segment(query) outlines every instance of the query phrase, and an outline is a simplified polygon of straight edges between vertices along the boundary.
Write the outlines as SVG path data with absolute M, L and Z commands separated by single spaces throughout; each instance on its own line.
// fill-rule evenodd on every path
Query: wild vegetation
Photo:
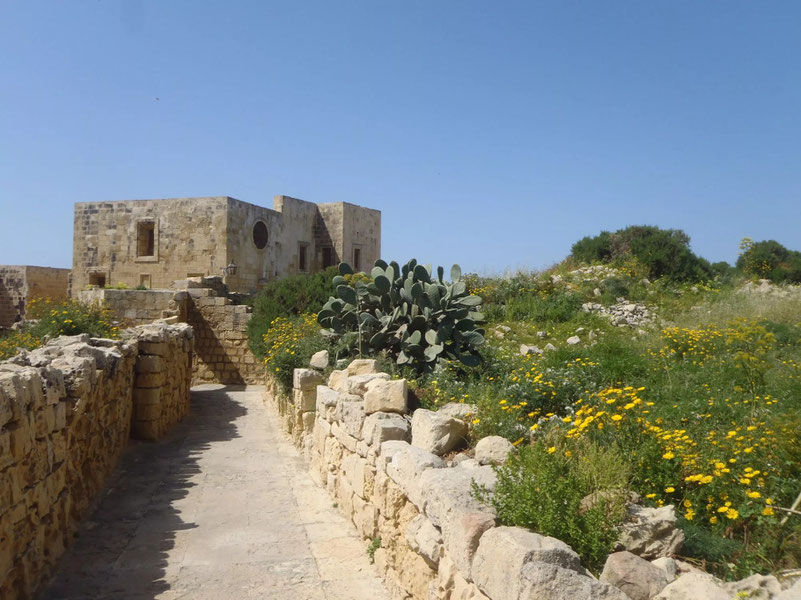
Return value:
M 521 272 L 505 277 L 460 276 L 468 296 L 482 298 L 470 311 L 481 312 L 486 323 L 476 365 L 445 357 L 426 370 L 387 360 L 387 368 L 408 379 L 419 404 L 432 410 L 454 401 L 477 405 L 471 424 L 471 439 L 500 434 L 516 444 L 518 454 L 498 470 L 499 484 L 495 494 L 476 491 L 497 508 L 501 522 L 529 527 L 570 542 L 589 566 L 598 566 L 613 546 L 626 492 L 636 492 L 647 506 L 674 505 L 687 538 L 682 557 L 716 573 L 731 578 L 801 566 L 801 517 L 795 512 L 801 485 L 801 296 L 798 288 L 754 286 L 747 281 L 765 276 L 777 282 L 792 282 L 793 253 L 780 253 L 772 243 L 745 244 L 737 270 L 725 264 L 713 265 L 691 253 L 686 234 L 639 226 L 578 241 L 569 259 L 545 272 Z M 388 346 L 363 343 L 354 350 L 393 358 Z M 614 489 L 590 510 L 579 508 L 584 497 Z M 305 366 L 307 352 L 297 352 L 306 339 L 301 336 L 290 344 L 302 359 L 278 368 Z M 780 259 L 768 269 L 753 267 L 765 252 Z M 374 285 L 374 275 L 347 274 L 349 287 L 355 279 Z M 340 346 L 340 357 L 355 352 Z M 310 338 L 323 339 L 309 326 Z
M 85 304 L 74 300 L 57 300 L 42 298 L 33 298 L 28 304 L 26 312 L 27 321 L 20 330 L 10 332 L 0 338 L 0 361 L 17 354 L 19 348 L 30 350 L 41 346 L 47 337 L 56 337 L 62 335 L 73 335 L 87 333 L 95 337 L 115 338 L 118 334 L 119 324 L 115 323 L 108 311 L 98 306 Z

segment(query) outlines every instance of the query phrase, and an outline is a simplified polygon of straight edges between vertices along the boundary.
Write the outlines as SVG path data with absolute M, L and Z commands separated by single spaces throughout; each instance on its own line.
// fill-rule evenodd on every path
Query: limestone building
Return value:
M 297 273 L 314 272 L 343 261 L 359 269 L 367 269 L 380 255 L 381 233 L 381 212 L 344 202 L 317 204 L 285 196 L 276 196 L 270 209 L 223 196 L 211 197 L 84 203 L 75 204 L 72 285 L 73 294 L 88 287 L 123 284 L 129 287 L 166 288 L 175 280 L 194 276 L 223 275 L 231 291 L 245 293 L 255 290 L 271 279 Z
M 7 328 L 24 318 L 27 304 L 32 298 L 65 298 L 68 294 L 70 270 L 55 268 L 31 266 L 16 266 L 2 265 L 0 269 L 0 328 Z

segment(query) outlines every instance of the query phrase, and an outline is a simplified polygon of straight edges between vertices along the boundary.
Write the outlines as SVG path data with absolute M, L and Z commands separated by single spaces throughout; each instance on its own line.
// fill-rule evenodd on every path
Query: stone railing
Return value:
M 0 363 L 0 598 L 31 598 L 40 582 L 47 578 L 82 518 L 116 464 L 132 432 L 148 439 L 156 438 L 188 411 L 190 370 L 193 341 L 192 328 L 186 325 L 155 324 L 126 330 L 121 340 L 92 339 L 87 335 L 57 338 L 43 347 Z
M 295 369 L 292 396 L 283 396 L 275 386 L 268 386 L 267 398 L 275 398 L 285 426 L 310 462 L 310 471 L 319 484 L 325 487 L 364 538 L 372 541 L 375 562 L 394 598 L 422 600 L 632 600 L 698 598 L 760 597 L 788 600 L 801 591 L 801 579 L 790 589 L 792 582 L 756 575 L 743 581 L 725 584 L 672 557 L 684 541 L 672 507 L 650 508 L 633 503 L 628 506 L 629 520 L 622 525 L 617 552 L 611 553 L 598 580 L 582 566 L 579 556 L 565 542 L 517 527 L 499 526 L 492 508 L 479 502 L 472 493 L 474 483 L 493 491 L 497 479 L 492 465 L 504 463 L 515 448 L 498 436 L 481 439 L 473 450 L 462 452 L 473 406 L 451 403 L 434 412 L 420 408 L 408 415 L 406 382 L 377 371 L 374 360 L 355 360 L 344 370 L 332 371 L 325 386 L 322 373 L 313 369 Z

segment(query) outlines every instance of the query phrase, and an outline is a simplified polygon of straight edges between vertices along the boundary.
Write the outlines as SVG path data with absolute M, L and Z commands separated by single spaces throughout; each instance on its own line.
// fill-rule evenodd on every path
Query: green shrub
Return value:
M 514 320 L 521 320 L 534 321 L 540 323 L 561 323 L 569 321 L 581 310 L 581 306 L 584 301 L 580 295 L 565 291 L 556 291 L 550 294 L 528 294 L 510 298 L 507 304 L 506 311 L 507 318 Z
M 664 277 L 677 281 L 698 281 L 710 278 L 713 274 L 710 264 L 706 260 L 695 255 L 689 248 L 690 237 L 681 230 L 666 230 L 651 226 L 631 226 L 612 233 L 604 231 L 597 236 L 583 238 L 574 244 L 571 250 L 571 257 L 576 260 L 588 263 L 612 263 L 621 262 L 629 257 L 633 257 L 648 269 L 648 278 L 655 279 Z
M 320 334 L 320 329 L 316 322 L 316 314 L 306 314 L 295 317 L 277 317 L 270 323 L 270 327 L 263 337 L 263 342 L 266 352 L 263 361 L 268 373 L 273 376 L 285 393 L 289 393 L 292 387 L 294 369 L 307 367 L 312 354 L 324 349 L 331 349 L 330 342 Z
M 276 317 L 288 317 L 310 312 L 316 313 L 335 291 L 331 280 L 337 271 L 333 267 L 319 273 L 292 275 L 282 279 L 270 282 L 252 299 L 253 315 L 248 325 L 249 345 L 255 356 L 263 359 L 267 354 L 264 337 Z
M 587 567 L 596 572 L 601 569 L 607 556 L 614 548 L 619 526 L 625 515 L 625 493 L 628 488 L 630 468 L 623 454 L 613 446 L 605 447 L 587 442 L 573 443 L 545 438 L 529 446 L 520 447 L 517 455 L 510 458 L 506 464 L 495 468 L 498 475 L 497 487 L 492 493 L 475 485 L 474 493 L 478 499 L 490 504 L 496 509 L 499 520 L 504 525 L 524 527 L 561 540 L 570 545 L 580 556 Z M 582 506 L 582 500 L 595 493 L 595 500 Z
M 736 266 L 747 274 L 767 279 L 775 283 L 801 283 L 801 252 L 790 250 L 774 240 L 763 241 L 754 243 L 746 239 L 740 245 L 744 250 L 738 259 Z

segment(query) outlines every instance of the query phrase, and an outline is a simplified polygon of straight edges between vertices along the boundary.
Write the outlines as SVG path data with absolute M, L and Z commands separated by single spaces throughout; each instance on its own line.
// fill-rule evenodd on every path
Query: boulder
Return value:
M 322 350 L 312 355 L 309 365 L 312 369 L 322 370 L 326 369 L 329 365 L 329 354 L 328 350 Z
M 399 440 L 408 441 L 410 438 L 410 425 L 407 419 L 400 415 L 393 413 L 379 412 L 375 412 L 366 416 L 362 430 L 362 439 L 370 445 L 379 445 L 386 441 L 393 440 Z
M 463 421 L 440 413 L 424 409 L 417 409 L 412 416 L 412 445 L 440 456 L 456 448 L 466 440 L 468 429 L 467 424 Z
M 484 465 L 494 464 L 498 465 L 503 464 L 514 450 L 514 446 L 506 439 L 500 436 L 490 436 L 480 439 L 475 448 L 475 458 L 479 464 Z
M 406 414 L 408 407 L 407 398 L 408 392 L 407 381 L 404 379 L 392 380 L 376 379 L 368 382 L 364 395 L 366 415 L 378 412 Z
M 553 344 L 549 343 L 545 345 L 544 350 L 547 351 L 553 351 L 557 349 Z
M 571 345 L 576 345 L 580 343 L 581 341 L 580 337 L 575 335 L 570 337 L 566 340 L 567 344 L 573 346 Z
M 524 344 L 520 345 L 519 353 L 524 356 L 530 354 L 536 354 L 538 355 L 543 353 L 543 350 L 536 346 L 532 346 Z
M 669 582 L 668 578 L 664 570 L 629 552 L 624 551 L 610 554 L 607 559 L 599 580 L 614 586 L 621 590 L 633 600 L 648 600 L 660 592 Z
M 502 526 L 489 529 L 481 536 L 478 548 L 472 563 L 471 574 L 473 580 L 482 592 L 494 600 L 519 599 L 525 586 L 521 577 L 523 567 L 528 563 L 535 562 L 556 566 L 575 572 L 582 570 L 580 558 L 568 545 L 557 539 L 540 535 L 522 528 Z
M 432 569 L 436 570 L 442 553 L 442 537 L 440 532 L 424 515 L 418 515 L 409 524 L 406 529 L 405 536 L 408 545 L 416 552 L 421 555 L 426 562 Z
M 598 581 L 591 577 L 560 566 L 539 561 L 533 561 L 525 564 L 522 568 L 520 575 L 520 590 L 516 600 L 629 600 L 628 596 L 621 590 L 609 584 Z
M 445 524 L 442 529 L 444 540 L 444 544 L 448 554 L 465 577 L 470 578 L 473 560 L 483 534 L 496 525 L 495 515 L 488 512 L 456 512 Z
M 422 474 L 428 469 L 439 469 L 445 467 L 444 461 L 433 454 L 417 447 L 407 445 L 397 450 L 386 467 L 387 474 L 401 489 L 411 502 L 422 511 L 425 507 L 423 491 L 420 481 Z M 382 447 L 382 455 L 387 444 L 398 443 L 402 442 L 383 442 Z
M 785 589 L 776 596 L 773 600 L 801 600 L 801 578 L 797 578 L 793 584 Z
M 653 559 L 677 554 L 681 548 L 685 539 L 682 531 L 676 527 L 676 517 L 674 508 L 671 504 L 658 508 L 633 505 L 628 505 L 628 520 L 622 525 L 620 536 L 617 543 L 617 550 L 626 550 L 645 559 Z
M 689 573 L 680 576 L 677 580 L 667 585 L 653 600 L 731 600 L 731 597 L 713 576 L 706 574 Z

